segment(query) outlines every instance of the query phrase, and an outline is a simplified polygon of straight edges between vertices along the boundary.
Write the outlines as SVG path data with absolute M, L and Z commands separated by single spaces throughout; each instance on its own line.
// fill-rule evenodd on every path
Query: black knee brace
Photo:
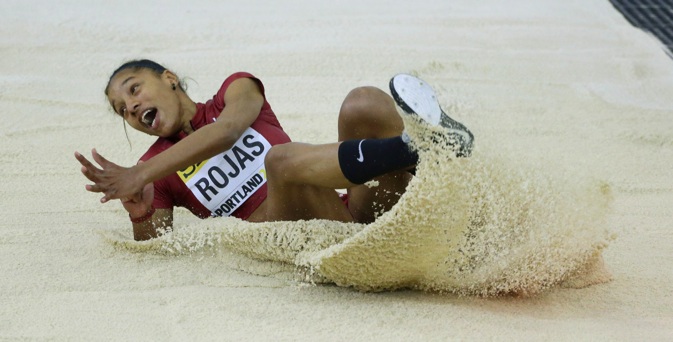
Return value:
M 378 176 L 394 171 L 404 169 L 418 163 L 418 156 L 416 152 L 411 150 L 409 146 L 399 137 L 384 139 L 375 139 L 353 140 L 345 141 L 340 144 L 338 154 L 340 167 L 343 174 L 351 183 L 358 184 L 362 184 Z

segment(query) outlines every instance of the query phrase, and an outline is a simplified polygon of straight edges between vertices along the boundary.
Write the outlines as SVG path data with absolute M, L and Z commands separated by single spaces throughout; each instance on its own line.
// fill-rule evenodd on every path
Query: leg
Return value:
M 374 179 L 380 184 L 373 188 L 352 183 L 344 176 L 339 155 L 340 143 L 317 145 L 298 143 L 289 143 L 274 146 L 267 155 L 265 161 L 268 182 L 267 213 L 267 220 L 327 219 L 345 221 L 369 222 L 374 220 L 377 211 L 388 210 L 396 203 L 411 177 L 406 171 L 389 171 L 400 169 L 394 166 L 390 169 L 372 176 L 385 174 Z M 382 138 L 398 137 L 403 130 L 403 123 L 395 108 L 392 98 L 379 89 L 368 87 L 353 90 L 346 98 L 342 106 L 339 119 L 339 140 L 367 139 L 366 144 L 380 142 Z M 404 160 L 402 151 L 398 148 L 399 144 L 383 142 L 390 153 L 383 153 Z M 345 207 L 334 189 L 347 188 L 349 192 L 349 209 Z M 410 166 L 406 160 L 403 166 Z M 378 158 L 367 159 L 373 161 Z
M 406 115 L 415 116 L 431 126 L 442 126 L 446 132 L 448 147 L 456 151 L 456 156 L 469 156 L 472 148 L 473 136 L 463 125 L 451 119 L 442 111 L 430 86 L 415 77 L 401 74 L 391 79 L 390 86 L 394 99 L 375 87 L 361 87 L 350 92 L 344 101 L 339 116 L 339 143 L 320 145 L 293 143 L 273 146 L 265 158 L 269 191 L 266 204 L 267 220 L 328 219 L 342 221 L 372 222 L 378 213 L 386 211 L 395 205 L 406 188 L 411 176 L 406 170 L 417 165 L 418 156 L 407 143 L 409 137 L 401 136 L 404 124 L 395 107 L 395 101 L 404 110 Z M 342 205 L 334 189 L 347 187 L 350 197 L 348 210 Z M 373 179 L 379 183 L 371 188 L 361 184 Z
M 402 119 L 398 114 L 392 98 L 380 89 L 372 87 L 362 87 L 355 89 L 348 94 L 343 103 L 339 115 L 338 128 L 340 141 L 355 139 L 376 138 L 386 138 L 398 136 L 402 133 L 404 126 Z M 348 187 L 349 201 L 349 209 L 356 222 L 367 223 L 373 222 L 379 213 L 390 210 L 405 190 L 411 176 L 407 171 L 396 171 L 373 179 L 378 182 L 378 186 L 371 188 L 365 185 L 360 185 Z
M 267 178 L 268 193 L 266 201 L 266 221 L 293 220 L 326 219 L 352 223 L 353 218 L 334 189 L 352 185 L 344 177 L 340 170 L 337 154 L 339 143 L 320 145 L 314 145 L 299 143 L 289 143 L 272 147 L 265 159 Z

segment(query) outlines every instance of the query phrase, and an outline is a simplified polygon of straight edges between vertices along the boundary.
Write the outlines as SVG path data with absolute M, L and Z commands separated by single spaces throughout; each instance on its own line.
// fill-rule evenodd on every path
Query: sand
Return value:
M 70 2 L 8 1 L 0 4 L 0 169 L 3 173 L 0 233 L 0 340 L 673 340 L 673 232 L 673 119 L 673 63 L 655 39 L 629 25 L 607 1 L 484 1 L 477 3 L 462 1 L 429 1 L 424 4 L 346 1 L 318 4 L 306 0 L 279 4 L 210 2 L 145 4 L 133 2 Z M 316 143 L 335 141 L 337 111 L 346 92 L 359 85 L 373 85 L 386 89 L 388 79 L 397 72 L 414 72 L 434 85 L 447 112 L 470 127 L 478 140 L 470 160 L 453 160 L 435 149 L 423 154 L 419 173 L 398 205 L 369 226 L 317 221 L 291 223 L 251 224 L 232 219 L 200 221 L 183 210 L 176 211 L 175 232 L 145 244 L 132 241 L 127 215 L 118 203 L 100 204 L 97 195 L 87 193 L 73 152 L 95 148 L 123 166 L 133 164 L 153 139 L 131 131 L 126 139 L 122 123 L 109 109 L 102 92 L 110 72 L 125 60 L 140 57 L 154 58 L 187 79 L 189 94 L 198 101 L 210 98 L 226 75 L 241 70 L 252 72 L 264 81 L 269 101 L 292 139 Z M 604 282 L 608 273 L 583 270 L 594 256 L 601 254 L 612 281 Z

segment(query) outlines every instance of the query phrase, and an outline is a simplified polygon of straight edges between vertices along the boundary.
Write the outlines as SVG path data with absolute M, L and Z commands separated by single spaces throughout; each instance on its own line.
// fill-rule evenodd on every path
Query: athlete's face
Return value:
M 163 137 L 169 137 L 179 132 L 182 127 L 182 117 L 178 83 L 177 77 L 168 71 L 158 74 L 152 70 L 142 69 L 136 71 L 129 69 L 118 72 L 111 80 L 108 87 L 108 99 L 115 112 L 121 116 L 135 129 L 148 134 Z M 177 86 L 175 91 L 173 85 Z

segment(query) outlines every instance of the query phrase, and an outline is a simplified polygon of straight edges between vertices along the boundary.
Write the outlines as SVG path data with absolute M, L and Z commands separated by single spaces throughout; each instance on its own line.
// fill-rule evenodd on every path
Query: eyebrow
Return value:
M 133 76 L 130 76 L 121 83 L 122 88 L 128 81 L 130 81 L 133 77 L 134 79 L 135 75 L 131 75 Z

